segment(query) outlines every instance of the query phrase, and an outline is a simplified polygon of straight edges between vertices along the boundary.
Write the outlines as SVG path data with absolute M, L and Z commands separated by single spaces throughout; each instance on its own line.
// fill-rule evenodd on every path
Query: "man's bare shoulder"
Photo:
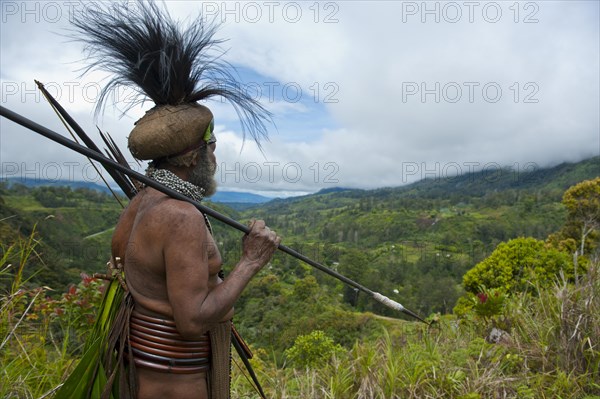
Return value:
M 204 218 L 200 212 L 195 206 L 188 202 L 171 198 L 159 192 L 158 195 L 152 195 L 147 198 L 143 207 L 143 210 L 147 217 L 158 223 L 165 224 L 172 228 L 179 228 L 190 225 L 197 226 L 205 225 Z

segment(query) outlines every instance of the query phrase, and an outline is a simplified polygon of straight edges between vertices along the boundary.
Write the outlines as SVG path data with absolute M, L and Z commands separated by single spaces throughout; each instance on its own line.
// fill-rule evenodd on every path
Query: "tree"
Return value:
M 291 361 L 293 365 L 299 368 L 318 368 L 323 366 L 332 356 L 346 352 L 340 345 L 336 343 L 322 331 L 316 330 L 307 335 L 302 335 L 297 337 L 293 346 L 285 351 L 287 358 Z
M 579 242 L 578 255 L 581 256 L 585 255 L 586 241 L 596 230 L 600 229 L 600 177 L 595 179 L 584 181 L 570 188 L 565 192 L 562 202 L 567 209 L 568 215 L 567 226 L 576 228 L 579 233 L 577 238 Z
M 339 268 L 340 273 L 353 280 L 359 282 L 365 282 L 365 276 L 370 264 L 365 252 L 355 249 L 349 249 L 345 254 L 341 256 Z M 343 294 L 345 302 L 354 306 L 358 306 L 358 290 L 345 284 Z
M 587 259 L 586 255 L 598 250 L 600 233 L 600 177 L 594 179 L 584 181 L 569 188 L 563 195 L 562 203 L 565 207 L 567 211 L 567 219 L 564 225 L 560 231 L 550 236 L 548 241 L 559 248 L 564 249 L 572 253 L 573 258 L 575 281 L 577 281 L 578 271 L 587 263 Z
M 298 301 L 303 302 L 311 302 L 316 301 L 320 290 L 319 286 L 315 277 L 311 275 L 302 278 L 295 281 L 293 291 L 294 295 Z
M 466 291 L 476 294 L 480 292 L 482 287 L 500 289 L 505 292 L 528 291 L 535 285 L 545 286 L 552 282 L 561 270 L 567 272 L 571 270 L 568 254 L 546 245 L 544 241 L 521 237 L 498 245 L 491 255 L 466 273 L 463 278 L 463 285 Z

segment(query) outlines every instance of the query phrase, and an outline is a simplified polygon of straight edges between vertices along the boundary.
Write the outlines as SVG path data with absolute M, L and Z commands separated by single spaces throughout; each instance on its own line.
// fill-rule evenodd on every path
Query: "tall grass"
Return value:
M 77 287 L 72 287 L 58 299 L 50 298 L 52 289 L 48 287 L 31 287 L 23 277 L 24 271 L 31 263 L 31 256 L 39 256 L 36 251 L 37 244 L 35 227 L 30 236 L 17 238 L 11 245 L 3 246 L 0 258 L 0 280 L 9 281 L 8 289 L 0 298 L 0 398 L 38 398 L 49 397 L 70 370 L 89 327 L 89 320 L 93 320 L 94 303 L 99 295 L 98 290 L 99 284 L 87 278 Z
M 18 238 L 16 242 L 11 245 L 2 248 L 2 256 L 0 260 L 0 279 L 8 282 L 9 290 L 3 294 L 0 300 L 0 382 L 0 397 L 7 398 L 32 398 L 41 396 L 59 382 L 65 367 L 60 351 L 57 353 L 47 348 L 47 337 L 48 325 L 47 320 L 38 320 L 33 315 L 32 310 L 41 297 L 43 298 L 46 288 L 27 289 L 23 277 L 23 272 L 37 245 L 34 230 L 28 238 Z
M 587 399 L 600 398 L 600 266 L 596 260 L 590 263 L 587 273 L 575 287 L 562 278 L 551 288 L 537 288 L 534 295 L 525 293 L 506 298 L 501 323 L 493 323 L 474 314 L 460 319 L 453 316 L 442 316 L 431 326 L 400 321 L 388 323 L 377 338 L 357 342 L 343 353 L 332 351 L 326 361 L 316 366 L 294 368 L 293 362 L 281 363 L 280 356 L 258 349 L 253 363 L 268 397 L 277 399 L 436 398 L 476 399 L 491 398 L 542 398 Z M 81 284 L 72 287 L 58 298 L 51 298 L 49 287 L 31 287 L 22 277 L 31 257 L 36 255 L 35 231 L 30 237 L 23 238 L 3 249 L 0 261 L 0 279 L 11 281 L 0 299 L 0 398 L 36 398 L 51 397 L 53 391 L 70 371 L 93 321 L 94 309 L 101 295 L 101 283 L 84 275 Z M 232 398 L 259 398 L 239 369 L 233 368 Z M 486 340 L 491 327 L 501 324 L 507 333 L 499 343 L 491 343 Z
M 508 298 L 502 322 L 508 332 L 499 343 L 489 343 L 486 338 L 493 324 L 486 319 L 475 317 L 460 319 L 450 316 L 441 317 L 438 323 L 429 328 L 412 323 L 402 323 L 381 332 L 381 336 L 373 342 L 358 342 L 343 355 L 337 354 L 324 366 L 319 368 L 297 369 L 283 365 L 277 368 L 261 367 L 261 376 L 269 397 L 276 398 L 352 399 L 359 398 L 455 398 L 459 399 L 510 398 L 532 399 L 536 398 L 589 399 L 600 399 L 600 268 L 597 261 L 591 264 L 586 275 L 578 286 L 569 285 L 563 278 L 550 289 L 537 289 L 537 295 L 523 294 Z M 249 388 L 234 384 L 238 397 L 258 398 Z

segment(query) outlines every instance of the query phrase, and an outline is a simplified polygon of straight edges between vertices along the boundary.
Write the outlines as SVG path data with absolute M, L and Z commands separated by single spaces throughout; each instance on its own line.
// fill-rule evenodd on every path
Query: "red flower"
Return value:
M 485 293 L 478 293 L 477 296 L 479 299 L 481 303 L 485 303 L 487 301 L 488 297 Z
M 90 276 L 85 273 L 81 273 L 80 275 L 82 279 L 84 286 L 89 286 L 89 284 L 95 280 L 95 278 Z

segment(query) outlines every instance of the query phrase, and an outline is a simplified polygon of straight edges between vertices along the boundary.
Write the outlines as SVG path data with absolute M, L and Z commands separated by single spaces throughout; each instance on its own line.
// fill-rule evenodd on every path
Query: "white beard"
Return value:
M 217 182 L 214 177 L 216 172 L 216 164 L 212 163 L 209 159 L 207 151 L 201 151 L 199 155 L 199 161 L 189 175 L 188 180 L 191 183 L 199 187 L 204 189 L 204 196 L 209 197 L 215 194 L 217 187 Z

